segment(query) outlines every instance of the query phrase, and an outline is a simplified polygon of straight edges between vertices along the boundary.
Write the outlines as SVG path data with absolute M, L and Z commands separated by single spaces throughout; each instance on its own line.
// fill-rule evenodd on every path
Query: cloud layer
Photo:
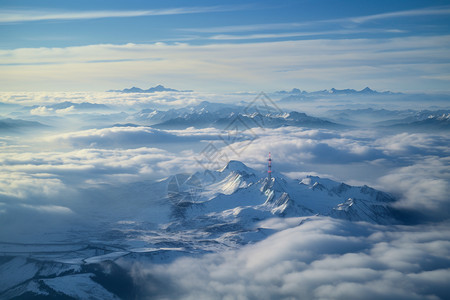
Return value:
M 204 170 L 198 159 L 211 169 L 221 168 L 231 159 L 239 160 L 259 170 L 266 170 L 267 153 L 272 151 L 274 177 L 281 171 L 293 177 L 317 174 L 352 184 L 365 184 L 394 194 L 399 200 L 395 205 L 400 217 L 410 225 L 388 227 L 361 223 L 354 223 L 322 217 L 266 220 L 256 226 L 276 233 L 257 243 L 197 257 L 185 257 L 163 265 L 155 265 L 124 259 L 119 262 L 133 279 L 139 298 L 160 299 L 174 298 L 197 299 L 293 299 L 445 299 L 449 293 L 450 269 L 450 208 L 449 139 L 446 132 L 433 133 L 381 132 L 376 129 L 351 128 L 338 130 L 285 127 L 274 129 L 256 128 L 233 132 L 225 132 L 216 128 L 172 130 L 159 130 L 147 126 L 127 125 L 114 125 L 117 117 L 124 121 L 142 108 L 182 106 L 216 96 L 197 93 L 160 93 L 152 95 L 107 93 L 3 94 L 3 101 L 15 105 L 18 116 L 55 125 L 26 138 L 22 136 L 2 136 L 0 143 L 0 241 L 21 242 L 64 241 L 74 236 L 89 239 L 116 222 L 126 220 L 149 222 L 161 212 L 153 211 L 152 202 L 168 195 L 165 189 L 154 190 L 151 181 L 178 173 L 189 173 Z M 101 103 L 111 106 L 111 115 L 94 112 L 75 114 L 70 111 L 51 111 L 42 109 L 63 101 Z
M 400 200 L 396 208 L 417 214 L 415 219 L 432 218 L 445 219 L 449 217 L 448 213 L 450 202 L 448 198 L 450 178 L 447 171 L 449 163 L 448 137 L 444 134 L 407 133 L 382 135 L 373 130 L 353 130 L 339 131 L 286 127 L 275 129 L 258 128 L 240 132 L 238 138 L 216 129 L 189 129 L 167 131 L 139 126 L 119 126 L 113 127 L 66 132 L 53 135 L 34 142 L 33 146 L 38 148 L 52 146 L 54 151 L 7 150 L 0 155 L 1 170 L 5 177 L 1 193 L 25 199 L 34 191 L 55 190 L 64 190 L 68 187 L 82 187 L 106 182 L 123 183 L 148 179 L 156 179 L 178 173 L 221 168 L 231 159 L 242 161 L 254 168 L 264 170 L 268 152 L 272 152 L 274 173 L 283 172 L 294 176 L 316 174 L 357 185 L 366 184 L 394 194 Z M 17 178 L 11 185 L 9 178 Z
M 250 245 L 238 250 L 208 255 L 201 258 L 182 258 L 169 265 L 133 265 L 130 271 L 136 283 L 145 287 L 141 294 L 145 297 L 158 299 L 171 298 L 196 299 L 202 298 L 243 299 L 381 299 L 445 299 L 450 291 L 447 283 L 450 278 L 450 237 L 447 224 L 435 226 L 389 228 L 364 224 L 358 224 L 324 218 L 311 218 L 299 226 L 283 230 L 254 245 Z

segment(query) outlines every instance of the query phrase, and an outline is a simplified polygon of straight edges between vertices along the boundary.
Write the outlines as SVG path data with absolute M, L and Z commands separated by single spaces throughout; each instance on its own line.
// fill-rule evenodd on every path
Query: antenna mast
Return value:
M 271 165 L 272 160 L 271 158 L 271 154 L 269 151 L 268 166 L 268 178 L 269 182 L 271 179 L 271 172 L 272 174 Z

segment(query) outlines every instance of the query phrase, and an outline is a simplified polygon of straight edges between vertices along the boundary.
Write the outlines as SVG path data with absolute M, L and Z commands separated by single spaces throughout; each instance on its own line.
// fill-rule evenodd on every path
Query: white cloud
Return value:
M 73 105 L 68 107 L 67 108 L 55 110 L 55 111 L 57 114 L 61 114 L 72 113 L 75 109 L 75 108 Z
M 241 40 L 264 39 L 275 39 L 297 37 L 309 37 L 314 36 L 337 35 L 343 35 L 367 33 L 373 33 L 390 32 L 387 30 L 380 30 L 358 29 L 351 29 L 353 30 L 345 29 L 339 30 L 314 31 L 292 32 L 266 33 L 258 33 L 245 35 L 241 35 L 221 34 L 208 37 L 206 39 L 215 40 Z
M 73 212 L 72 210 L 66 207 L 54 205 L 37 205 L 21 204 L 21 207 L 25 208 L 39 212 L 54 214 L 72 214 Z
M 24 198 L 41 195 L 43 200 L 50 198 L 54 198 L 63 191 L 80 189 L 101 183 L 118 184 L 134 181 L 140 181 L 152 179 L 160 179 L 169 175 L 195 170 L 195 161 L 189 153 L 176 154 L 159 148 L 141 147 L 129 149 L 84 149 L 69 151 L 42 151 L 38 153 L 33 152 L 11 153 L 1 153 L 0 158 L 0 173 L 2 174 L 0 182 L 0 193 L 7 195 Z M 47 174 L 43 178 L 42 173 Z
M 169 133 L 149 127 L 138 127 L 118 126 L 101 129 L 93 129 L 82 131 L 61 134 L 47 138 L 48 141 L 61 143 L 62 142 L 68 143 L 76 147 L 99 148 L 108 148 L 112 147 L 121 148 L 133 148 L 147 146 L 157 143 L 164 143 L 185 142 L 189 140 L 181 136 L 178 137 Z
M 450 162 L 450 157 L 443 157 L 429 156 L 423 157 L 418 161 L 408 166 L 395 169 L 388 174 L 380 178 L 380 182 L 386 189 L 402 196 L 399 202 L 396 207 L 412 210 L 420 215 L 424 215 L 428 219 L 450 218 L 450 174 L 449 170 Z
M 450 151 L 448 147 L 449 139 L 445 134 L 431 133 L 426 134 L 420 133 L 400 133 L 378 139 L 376 142 L 384 152 L 390 155 L 396 155 L 400 156 L 404 154 L 410 155 L 414 154 L 418 154 L 422 155 L 427 154 L 435 154 L 446 155 L 450 154 Z
M 54 196 L 61 192 L 65 187 L 59 178 L 50 174 L 28 174 L 27 172 L 11 171 L 7 171 L 0 167 L 0 170 L 3 169 L 0 173 L 0 195 L 17 197 L 25 200 L 29 197 L 39 197 L 45 198 Z
M 272 152 L 277 161 L 279 169 L 283 169 L 287 172 L 293 172 L 305 162 L 319 164 L 348 164 L 354 162 L 359 162 L 376 160 L 385 157 L 382 151 L 374 147 L 369 141 L 362 139 L 367 133 L 338 132 L 333 130 L 322 130 L 293 127 L 284 127 L 276 129 L 270 129 L 258 128 L 241 132 L 243 136 L 234 143 L 229 143 L 227 139 L 223 142 L 220 141 L 216 142 L 217 147 L 223 147 L 223 153 L 230 158 L 244 161 L 252 165 L 261 165 L 265 160 L 268 152 Z M 234 142 L 234 135 L 229 141 Z M 223 134 L 222 137 L 228 137 Z
M 62 109 L 58 109 L 56 110 L 50 107 L 51 108 L 44 106 L 40 106 L 30 110 L 30 114 L 32 115 L 45 116 L 57 114 L 61 115 L 73 112 L 75 109 L 75 107 L 74 106 L 70 106 L 66 108 Z
M 223 95 L 211 94 L 202 94 L 194 92 L 168 92 L 148 93 L 132 94 L 108 92 L 20 92 L 16 93 L 4 92 L 0 92 L 0 101 L 5 103 L 25 105 L 35 105 L 39 102 L 40 106 L 31 110 L 33 115 L 50 115 L 55 113 L 54 109 L 47 106 L 67 101 L 74 103 L 81 103 L 86 102 L 91 103 L 104 104 L 108 106 L 127 111 L 131 109 L 154 108 L 162 108 L 166 109 L 182 107 L 189 105 L 194 105 L 206 100 L 210 101 L 225 98 Z M 57 110 L 62 113 L 66 112 L 70 113 L 72 109 Z M 232 98 L 233 100 L 239 97 L 228 97 L 228 101 Z M 149 83 L 144 83 L 143 87 L 149 86 Z
M 45 106 L 40 106 L 36 108 L 30 110 L 30 114 L 33 115 L 49 115 L 53 113 L 54 112 L 53 108 L 48 108 Z
M 313 218 L 299 226 L 281 231 L 254 245 L 245 246 L 242 249 L 208 255 L 198 258 L 183 258 L 167 265 L 148 265 L 136 264 L 132 266 L 131 271 L 136 283 L 147 288 L 141 296 L 150 295 L 160 297 L 191 299 L 205 298 L 256 299 L 381 299 L 444 299 L 449 291 L 447 281 L 450 277 L 450 249 L 448 225 L 407 227 L 392 228 L 351 223 L 325 218 Z M 161 281 L 157 286 L 151 281 L 158 277 Z

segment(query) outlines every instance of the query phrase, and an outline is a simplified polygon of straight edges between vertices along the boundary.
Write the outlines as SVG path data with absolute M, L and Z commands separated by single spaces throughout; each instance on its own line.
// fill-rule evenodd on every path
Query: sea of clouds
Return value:
M 239 160 L 258 170 L 265 170 L 268 151 L 272 152 L 274 174 L 279 172 L 293 178 L 313 174 L 353 184 L 365 184 L 393 194 L 398 200 L 395 206 L 404 225 L 384 226 L 350 222 L 323 217 L 312 217 L 299 222 L 277 219 L 264 223 L 260 227 L 276 229 L 276 233 L 257 243 L 224 252 L 214 253 L 195 258 L 187 257 L 162 265 L 120 262 L 134 280 L 142 298 L 233 299 L 446 299 L 450 293 L 450 153 L 450 140 L 448 132 L 387 132 L 372 128 L 350 128 L 341 130 L 286 127 L 275 129 L 255 128 L 240 132 L 241 138 L 230 144 L 219 138 L 224 133 L 217 128 L 173 130 L 161 130 L 146 126 L 114 126 L 117 114 L 124 112 L 129 116 L 146 107 L 170 108 L 216 99 L 217 95 L 205 95 L 188 92 L 151 95 L 89 94 L 85 93 L 59 94 L 30 93 L 24 94 L 1 94 L 2 102 L 14 106 L 1 114 L 1 118 L 17 118 L 38 121 L 51 127 L 20 134 L 2 131 L 0 137 L 0 242 L 53 241 L 74 228 L 98 226 L 97 220 L 119 201 L 125 201 L 131 205 L 135 199 L 150 199 L 153 195 L 134 195 L 129 184 L 156 180 L 178 173 L 190 173 L 208 168 L 220 168 L 224 160 Z M 113 107 L 110 113 L 101 112 L 103 126 L 96 126 L 94 115 L 74 109 L 50 110 L 48 106 L 63 101 L 99 103 Z M 221 160 L 199 164 L 208 145 L 213 145 L 221 153 Z M 127 198 L 108 198 L 111 187 Z
M 448 223 L 411 226 L 379 226 L 320 217 L 314 217 L 302 221 L 300 226 L 286 228 L 262 241 L 239 249 L 221 253 L 208 254 L 200 258 L 182 258 L 168 265 L 148 265 L 136 263 L 127 267 L 136 284 L 141 287 L 140 295 L 147 298 L 162 299 L 180 298 L 187 299 L 382 299 L 447 299 L 449 291 L 448 283 L 450 279 L 450 235 Z

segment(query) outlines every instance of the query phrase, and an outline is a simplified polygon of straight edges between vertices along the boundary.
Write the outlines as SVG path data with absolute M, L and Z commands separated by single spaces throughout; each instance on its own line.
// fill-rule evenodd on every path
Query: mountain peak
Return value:
M 146 92 L 154 92 L 171 91 L 176 91 L 176 92 L 179 90 L 164 87 L 164 86 L 160 84 L 155 87 L 152 87 L 147 90 L 143 91 Z
M 243 163 L 239 161 L 235 160 L 230 160 L 225 167 L 220 170 L 220 172 L 228 171 L 235 172 L 239 172 L 237 173 L 243 172 L 250 173 L 254 173 L 252 169 L 248 167 Z
M 178 92 L 180 91 L 175 89 L 169 88 L 167 88 L 160 84 L 158 84 L 158 85 L 154 87 L 150 87 L 149 89 L 145 90 L 142 89 L 137 87 L 127 88 L 129 89 L 126 88 L 122 90 L 111 90 L 112 92 L 131 93 L 145 93 L 164 92 L 168 91 L 173 92 Z
M 333 88 L 328 92 L 331 94 L 341 94 L 345 95 L 352 94 L 378 94 L 378 92 L 368 87 L 365 87 L 365 88 L 359 91 L 358 91 L 354 89 L 343 89 L 341 90 Z
M 368 87 L 365 87 L 364 89 L 359 92 L 362 93 L 371 94 L 378 93 L 377 91 L 373 90 Z

